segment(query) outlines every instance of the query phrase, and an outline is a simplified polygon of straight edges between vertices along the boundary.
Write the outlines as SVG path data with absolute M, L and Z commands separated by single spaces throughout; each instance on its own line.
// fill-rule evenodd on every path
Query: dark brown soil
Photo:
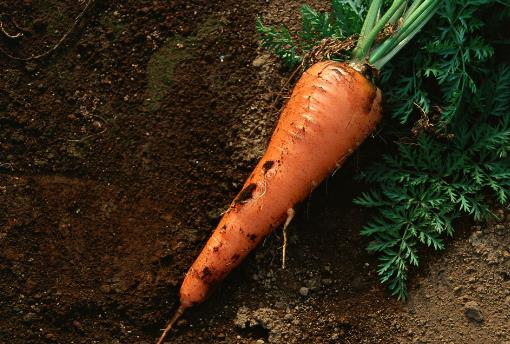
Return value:
M 0 210 L 0 343 L 152 343 L 177 304 L 179 283 L 223 211 L 261 155 L 278 114 L 274 103 L 289 74 L 259 48 L 253 22 L 258 14 L 270 22 L 296 23 L 296 4 L 281 0 L 259 1 L 99 1 L 91 6 L 63 45 L 47 58 L 25 62 L 13 60 L 4 54 L 28 58 L 54 46 L 88 1 L 23 0 L 0 3 L 4 28 L 10 33 L 23 32 L 23 37 L 9 38 L 0 33 Z M 369 215 L 349 202 L 362 186 L 353 184 L 351 176 L 365 164 L 378 142 L 376 137 L 351 159 L 344 169 L 326 181 L 303 205 L 291 227 L 287 269 L 281 270 L 281 235 L 275 232 L 223 283 L 211 300 L 186 314 L 168 341 L 179 343 L 510 343 L 510 236 L 507 223 L 483 226 L 452 243 L 453 249 L 442 255 L 432 255 L 422 262 L 424 269 L 412 280 L 410 302 L 405 305 L 391 298 L 377 280 L 375 257 L 366 254 L 367 240 L 359 236 L 359 229 Z

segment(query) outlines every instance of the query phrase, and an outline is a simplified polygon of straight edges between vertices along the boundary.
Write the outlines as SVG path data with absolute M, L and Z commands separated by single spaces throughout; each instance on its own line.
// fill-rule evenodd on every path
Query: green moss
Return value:
M 101 16 L 100 16 L 99 20 L 102 26 L 106 28 L 111 30 L 113 34 L 113 38 L 112 41 L 117 41 L 119 38 L 126 25 L 125 23 L 119 22 L 119 20 L 112 16 L 110 12 Z
M 146 91 L 145 104 L 149 111 L 154 111 L 159 109 L 161 101 L 166 95 L 172 84 L 175 68 L 178 63 L 193 56 L 192 52 L 193 48 L 188 48 L 188 40 L 178 36 L 168 40 L 158 51 L 152 55 L 147 67 L 147 87 Z
M 177 35 L 167 40 L 163 46 L 153 54 L 147 66 L 147 86 L 145 96 L 145 107 L 150 111 L 155 111 L 159 109 L 162 101 L 168 93 L 173 83 L 175 67 L 182 61 L 193 58 L 197 55 L 197 47 L 203 39 L 217 31 L 220 25 L 220 21 L 210 16 L 203 24 L 198 31 L 196 35 L 185 37 Z

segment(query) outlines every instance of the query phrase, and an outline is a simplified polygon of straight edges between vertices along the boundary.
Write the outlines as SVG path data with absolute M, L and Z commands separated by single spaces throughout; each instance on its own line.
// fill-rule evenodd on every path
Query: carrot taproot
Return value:
M 165 329 L 157 344 L 161 344 L 173 324 L 187 308 L 203 302 L 217 285 L 257 246 L 259 242 L 292 215 L 294 206 L 307 197 L 314 188 L 346 159 L 374 129 L 381 116 L 381 91 L 369 80 L 350 64 L 331 61 L 317 63 L 304 72 L 283 110 L 265 153 L 224 215 L 200 254 L 187 273 L 180 290 L 180 307 Z

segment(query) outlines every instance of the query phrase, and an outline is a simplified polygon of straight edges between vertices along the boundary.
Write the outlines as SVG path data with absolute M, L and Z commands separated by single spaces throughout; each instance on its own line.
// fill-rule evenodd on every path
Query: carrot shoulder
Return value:
M 296 85 L 293 92 L 284 109 L 264 155 L 251 174 L 185 277 L 180 293 L 182 309 L 204 301 L 217 283 L 225 278 L 257 245 L 261 240 L 284 221 L 288 210 L 301 201 L 326 177 L 344 161 L 353 151 L 373 130 L 381 116 L 381 91 L 348 64 L 330 61 L 314 64 L 306 71 Z

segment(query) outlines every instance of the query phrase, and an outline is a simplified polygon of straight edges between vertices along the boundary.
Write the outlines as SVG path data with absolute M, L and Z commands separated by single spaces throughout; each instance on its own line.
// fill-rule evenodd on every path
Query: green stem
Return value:
M 397 24 L 398 20 L 401 18 L 402 14 L 406 8 L 407 4 L 408 3 L 403 3 L 388 21 L 389 24 L 393 25 Z
M 383 28 L 388 22 L 395 13 L 407 0 L 395 0 L 392 4 L 388 10 L 383 16 L 366 35 L 363 35 L 363 30 L 359 42 L 358 40 L 358 45 L 353 55 L 355 59 L 361 60 L 366 58 L 377 36 Z
M 403 17 L 404 22 L 406 22 L 409 16 L 410 15 L 414 12 L 419 5 L 424 1 L 422 0 L 415 0 L 408 9 Z
M 377 18 L 378 12 L 379 12 L 383 2 L 382 0 L 373 0 L 370 5 L 361 30 L 357 45 L 353 52 L 353 57 L 357 60 L 361 60 L 365 57 L 362 52 L 364 43 L 368 34 L 374 26 Z
M 426 0 L 413 11 L 406 16 L 408 20 L 405 20 L 403 25 L 397 33 L 378 47 L 376 49 L 370 57 L 369 62 L 379 69 L 393 57 L 397 53 L 417 34 L 433 15 L 437 9 L 438 1 L 436 0 Z

